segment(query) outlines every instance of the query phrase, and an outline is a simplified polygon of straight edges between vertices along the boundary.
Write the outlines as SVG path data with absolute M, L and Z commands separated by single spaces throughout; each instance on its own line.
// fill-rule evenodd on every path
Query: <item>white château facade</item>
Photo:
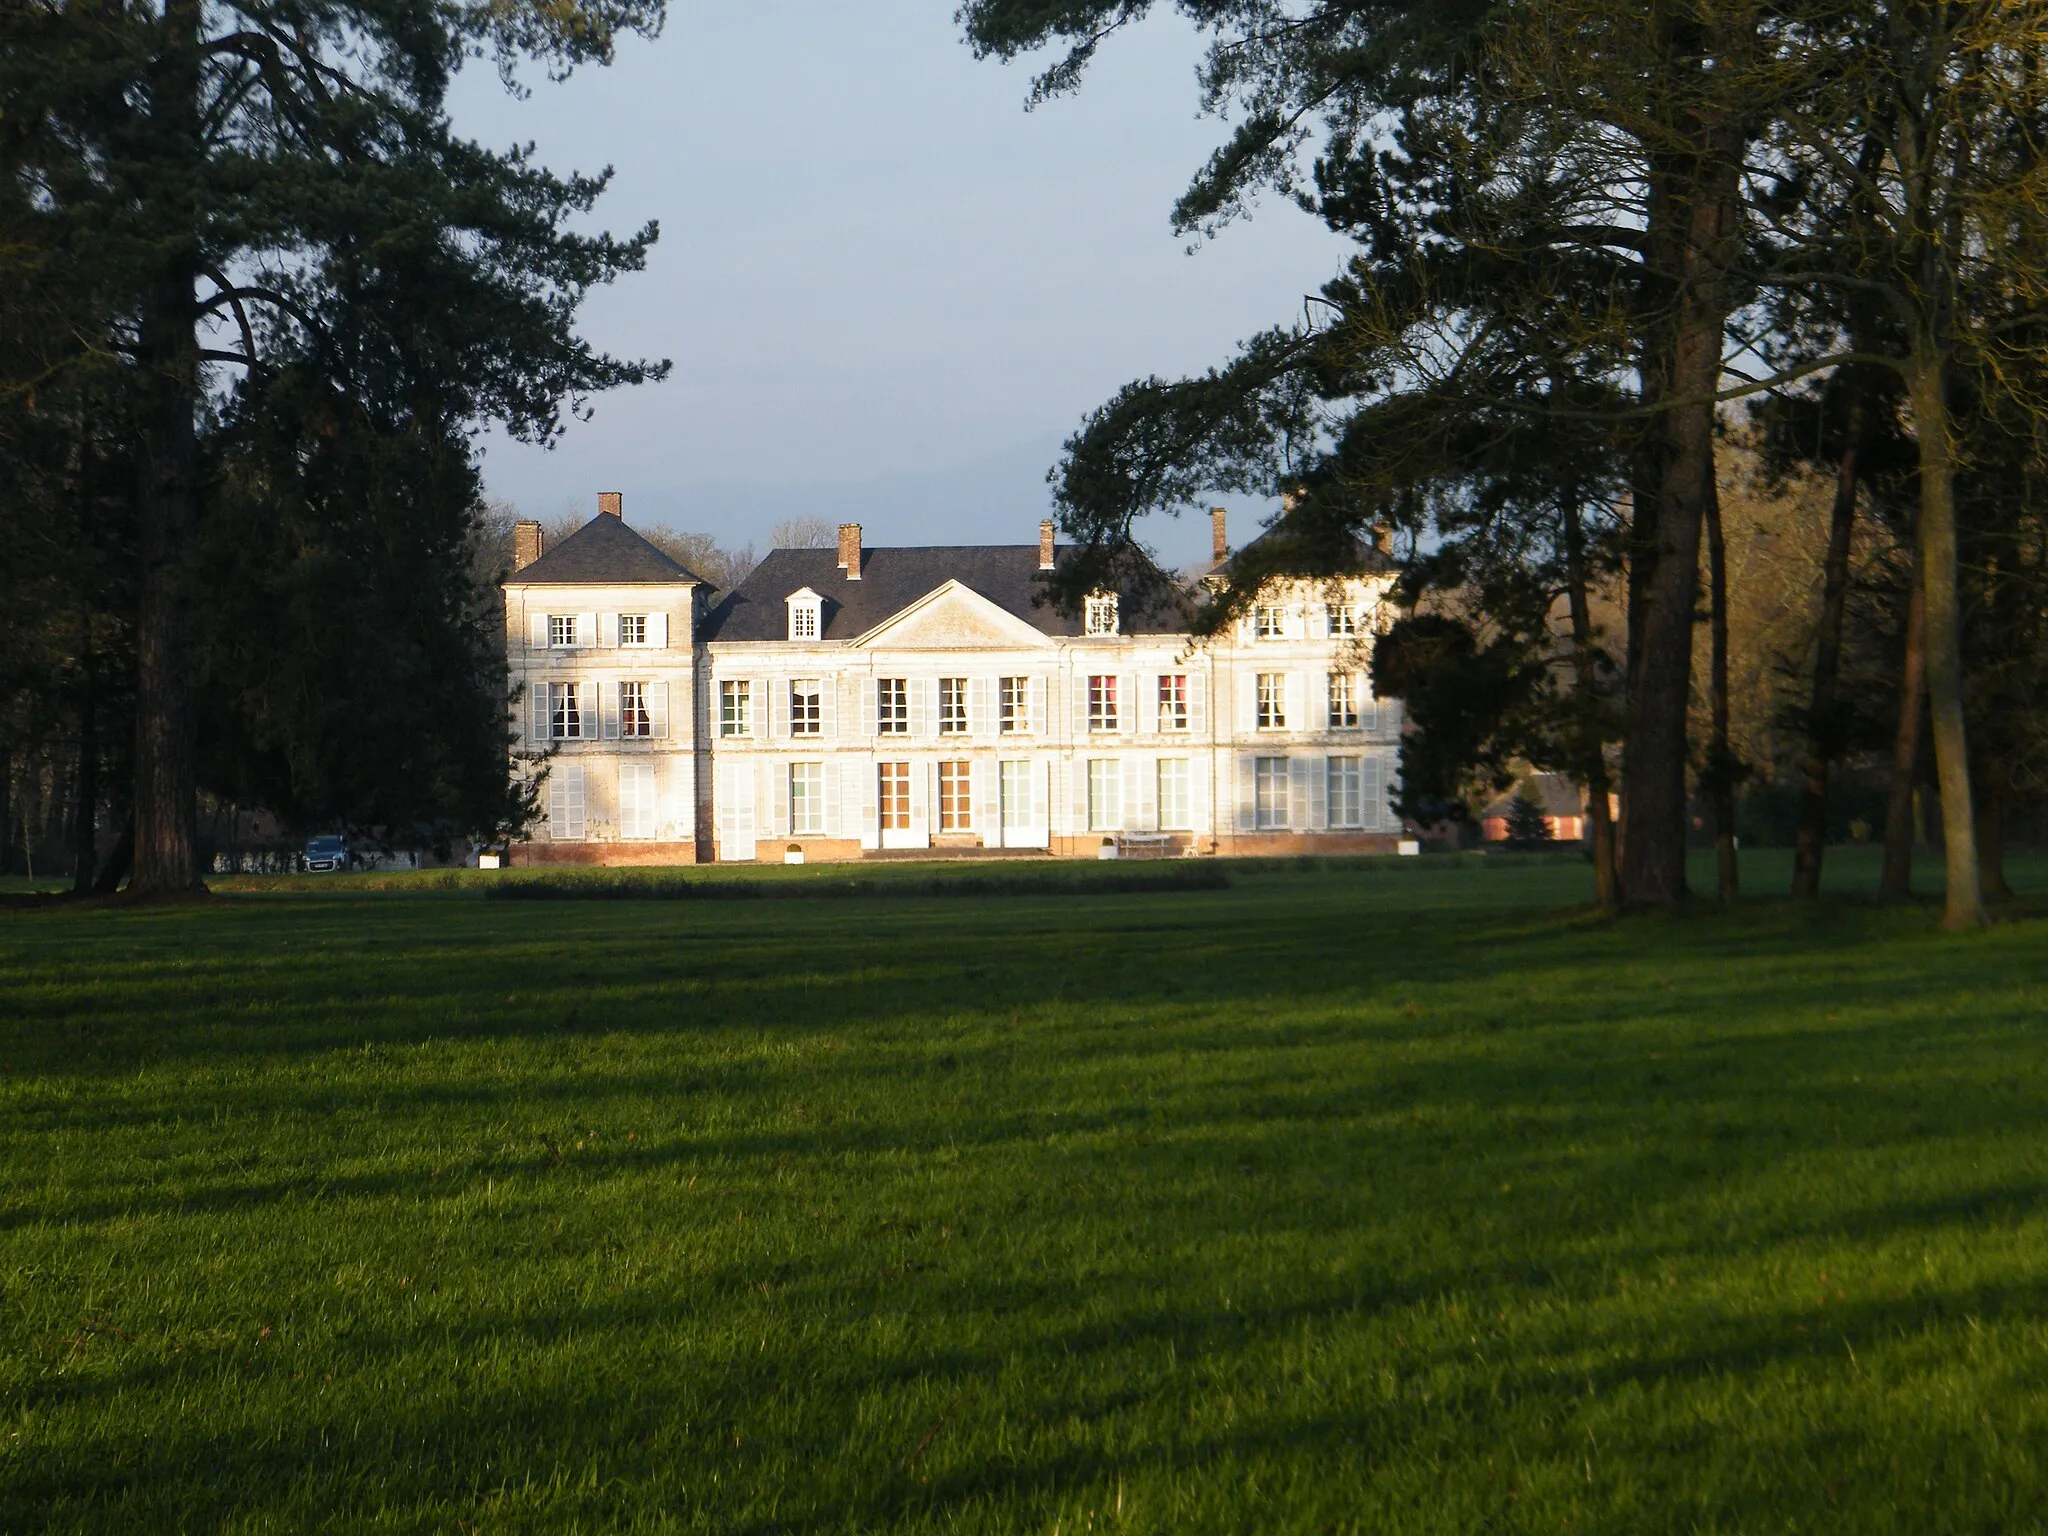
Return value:
M 1141 612 L 1104 593 L 1073 618 L 1033 602 L 1040 576 L 1060 560 L 1049 522 L 1034 545 L 865 549 L 858 525 L 842 525 L 837 549 L 775 550 L 732 593 L 718 593 L 625 526 L 619 496 L 603 494 L 599 515 L 554 549 L 542 551 L 538 525 L 520 524 L 515 570 L 505 585 L 507 656 L 520 691 L 522 752 L 546 755 L 545 813 L 514 857 L 525 863 L 681 863 L 714 860 L 851 859 L 898 850 L 1032 849 L 1094 857 L 1108 840 L 1127 852 L 1253 853 L 1394 850 L 1399 704 L 1374 698 L 1364 658 L 1393 574 L 1383 555 L 1362 548 L 1358 573 L 1341 579 L 1274 579 L 1232 633 L 1196 641 L 1173 612 Z M 1219 569 L 1227 558 L 1220 511 L 1214 534 Z

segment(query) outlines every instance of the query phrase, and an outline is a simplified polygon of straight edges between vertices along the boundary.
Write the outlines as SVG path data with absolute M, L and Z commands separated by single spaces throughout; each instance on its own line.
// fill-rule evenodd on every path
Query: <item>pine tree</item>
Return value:
M 3 248 L 63 253 L 20 278 L 22 292 L 65 311 L 69 350 L 25 360 L 13 383 L 44 386 L 67 369 L 111 361 L 118 370 L 136 462 L 131 527 L 140 579 L 134 626 L 134 890 L 177 891 L 197 882 L 195 805 L 200 761 L 198 597 L 213 588 L 210 492 L 230 459 L 253 468 L 262 457 L 254 422 L 291 414 L 308 433 L 410 442 L 428 452 L 457 451 L 474 424 L 495 420 L 519 436 L 547 441 L 591 392 L 660 375 L 664 367 L 596 355 L 571 328 L 586 289 L 642 265 L 654 227 L 623 240 L 567 233 L 565 221 L 592 208 L 606 177 L 553 177 L 521 151 L 494 153 L 455 136 L 443 106 L 453 72 L 472 54 L 494 54 L 507 78 L 523 56 L 556 73 L 609 58 L 617 34 L 658 28 L 662 0 L 446 5 L 420 0 L 163 0 L 161 6 L 28 0 L 0 53 L 0 97 L 9 104 L 0 149 L 10 175 Z M 271 457 L 244 486 L 285 503 L 327 497 L 304 459 Z M 471 516 L 474 494 L 456 498 L 453 516 Z M 408 505 L 373 497 L 365 515 Z M 17 387 L 12 398 L 33 411 L 35 390 Z
M 1552 842 L 1548 821 L 1540 804 L 1526 787 L 1510 803 L 1506 820 L 1506 846 L 1512 849 L 1525 850 L 1540 848 Z

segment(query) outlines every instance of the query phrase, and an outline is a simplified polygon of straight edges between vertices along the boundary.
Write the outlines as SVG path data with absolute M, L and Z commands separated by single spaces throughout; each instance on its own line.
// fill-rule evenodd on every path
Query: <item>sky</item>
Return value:
M 1030 67 L 975 60 L 960 38 L 952 0 L 747 0 L 740 5 L 674 0 L 659 40 L 624 39 L 615 63 L 552 85 L 529 70 L 525 100 L 508 97 L 487 65 L 465 75 L 452 102 L 457 130 L 496 148 L 531 139 L 555 171 L 616 169 L 596 222 L 619 233 L 658 219 L 662 233 L 645 269 L 593 294 L 581 314 L 585 337 L 613 354 L 672 359 L 667 381 L 610 393 L 550 451 L 490 437 L 484 459 L 487 494 L 537 518 L 593 509 L 597 490 L 623 491 L 627 522 L 711 533 L 724 545 L 766 547 L 772 524 L 793 515 L 863 523 L 866 543 L 1029 542 L 1051 507 L 1044 475 L 1085 413 L 1133 377 L 1184 374 L 1224 361 L 1243 337 L 1289 319 L 1343 261 L 1343 245 L 1306 214 L 1274 198 L 1194 251 L 1168 224 L 1171 204 L 1224 130 L 1198 112 L 1196 34 L 1165 13 L 1106 45 L 1078 94 L 1025 112 Z M 1195 563 L 1208 549 L 1206 517 L 1148 522 L 1145 537 L 1174 566 Z M 1233 544 L 1245 542 L 1271 505 L 1228 496 Z

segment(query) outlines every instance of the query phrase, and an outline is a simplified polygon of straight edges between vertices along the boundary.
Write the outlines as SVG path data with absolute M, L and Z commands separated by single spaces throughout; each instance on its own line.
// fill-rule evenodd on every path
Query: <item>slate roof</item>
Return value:
M 1540 773 L 1532 775 L 1520 785 L 1497 798 L 1484 809 L 1481 819 L 1507 816 L 1516 800 L 1526 792 L 1531 792 L 1545 815 L 1552 817 L 1578 817 L 1586 814 L 1581 788 L 1570 776 L 1559 773 Z
M 786 641 L 788 596 L 807 587 L 824 597 L 821 638 L 841 642 L 861 635 L 953 579 L 1047 636 L 1080 636 L 1082 619 L 1032 601 L 1039 593 L 1039 548 L 1035 545 L 892 547 L 863 549 L 860 582 L 849 581 L 839 567 L 836 548 L 775 550 L 708 614 L 699 638 L 722 641 Z M 1177 634 L 1187 632 L 1185 619 L 1168 605 L 1135 614 L 1127 601 L 1119 619 L 1124 634 Z M 1056 551 L 1056 563 L 1067 551 Z
M 1343 534 L 1334 550 L 1310 546 L 1305 535 L 1297 536 L 1285 514 L 1223 562 L 1213 567 L 1211 574 L 1228 574 L 1242 559 L 1272 554 L 1280 556 L 1280 569 L 1273 574 L 1348 575 L 1394 574 L 1400 569 L 1391 555 L 1379 549 L 1369 538 Z
M 572 535 L 508 578 L 508 584 L 613 585 L 621 584 L 664 584 L 702 582 L 700 578 L 627 526 L 621 517 L 602 513 L 590 519 Z

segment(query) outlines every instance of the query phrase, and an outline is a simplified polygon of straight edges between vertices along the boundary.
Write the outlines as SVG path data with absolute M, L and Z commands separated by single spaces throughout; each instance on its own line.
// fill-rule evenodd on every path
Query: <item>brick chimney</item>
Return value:
M 862 526 L 857 523 L 841 523 L 838 528 L 838 568 L 846 572 L 848 581 L 857 581 L 861 579 L 862 542 Z
M 622 519 L 622 493 L 614 492 L 599 492 L 597 496 L 597 508 L 599 515 L 606 515 Z
M 515 523 L 514 532 L 513 571 L 521 570 L 538 560 L 544 552 L 545 541 L 541 523 L 531 520 L 522 520 Z
M 1039 526 L 1039 570 L 1044 571 L 1053 569 L 1055 564 L 1055 523 L 1051 520 L 1042 520 Z
M 1226 526 L 1227 513 L 1224 507 L 1213 507 L 1210 512 L 1212 535 L 1212 564 L 1222 565 L 1228 558 L 1229 550 Z

